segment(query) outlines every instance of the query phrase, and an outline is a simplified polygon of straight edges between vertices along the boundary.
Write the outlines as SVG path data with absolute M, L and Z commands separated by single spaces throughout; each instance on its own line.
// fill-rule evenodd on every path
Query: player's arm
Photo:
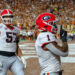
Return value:
M 68 46 L 66 42 L 64 42 L 62 46 L 59 46 L 57 43 L 53 42 L 52 43 L 48 43 L 50 44 L 45 45 L 45 49 L 46 48 L 51 52 L 57 55 L 62 56 L 68 56 Z
M 67 37 L 67 32 L 61 28 L 60 34 L 60 38 L 62 41 L 62 46 L 60 46 L 55 42 L 49 43 L 44 46 L 43 49 L 47 48 L 47 49 L 57 55 L 62 56 L 67 56 L 68 54 L 68 50 Z
M 16 53 L 16 54 L 18 57 L 22 62 L 24 66 L 25 69 L 26 67 L 26 62 L 23 56 L 21 49 L 19 47 L 19 35 L 17 35 L 16 46 L 17 46 Z
M 24 56 L 22 54 L 21 48 L 20 50 L 19 46 L 19 41 L 20 35 L 17 34 L 16 43 L 16 54 L 20 57 Z
M 18 42 L 16 45 L 17 47 L 16 52 L 17 56 L 22 57 L 23 56 L 22 53 L 21 49 L 19 47 Z
M 19 35 L 17 33 L 16 44 L 16 54 L 21 57 L 22 55 L 22 53 L 19 47 Z
M 68 46 L 67 42 L 62 42 L 62 46 L 60 46 L 55 42 L 50 43 L 52 44 L 58 49 L 63 52 L 67 52 L 68 50 Z

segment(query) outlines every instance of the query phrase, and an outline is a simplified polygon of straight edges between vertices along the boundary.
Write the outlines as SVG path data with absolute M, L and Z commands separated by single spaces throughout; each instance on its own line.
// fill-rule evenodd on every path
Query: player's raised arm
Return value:
M 63 28 L 62 30 L 62 26 L 61 25 L 60 32 L 60 38 L 62 41 L 62 46 L 59 46 L 56 42 L 52 42 L 46 45 L 46 48 L 55 54 L 61 56 L 67 56 L 68 54 L 68 50 L 67 37 L 67 30 L 66 32 Z

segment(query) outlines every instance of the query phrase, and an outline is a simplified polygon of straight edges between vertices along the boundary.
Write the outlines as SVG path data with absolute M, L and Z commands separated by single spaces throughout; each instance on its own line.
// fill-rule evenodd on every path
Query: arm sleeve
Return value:
M 68 52 L 63 52 L 58 49 L 51 43 L 49 44 L 47 44 L 46 47 L 49 51 L 57 55 L 65 57 L 68 56 Z

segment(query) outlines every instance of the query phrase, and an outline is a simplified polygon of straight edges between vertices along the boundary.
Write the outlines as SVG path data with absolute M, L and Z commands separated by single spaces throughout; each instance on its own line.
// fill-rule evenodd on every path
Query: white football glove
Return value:
M 22 62 L 24 66 L 25 69 L 26 67 L 26 61 L 24 57 L 22 55 L 21 59 L 19 56 L 17 56 L 20 61 L 22 61 Z
M 24 66 L 25 69 L 26 67 L 26 61 L 24 57 L 22 55 L 21 60 Z

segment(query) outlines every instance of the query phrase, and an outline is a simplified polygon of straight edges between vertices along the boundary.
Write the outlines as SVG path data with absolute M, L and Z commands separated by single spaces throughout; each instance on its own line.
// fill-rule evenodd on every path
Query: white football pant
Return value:
M 14 74 L 15 75 L 25 75 L 23 66 L 21 62 L 18 58 L 17 56 L 13 56 L 9 57 L 3 56 L 0 55 L 0 75 L 6 75 L 9 68 L 9 70 L 11 70 Z

